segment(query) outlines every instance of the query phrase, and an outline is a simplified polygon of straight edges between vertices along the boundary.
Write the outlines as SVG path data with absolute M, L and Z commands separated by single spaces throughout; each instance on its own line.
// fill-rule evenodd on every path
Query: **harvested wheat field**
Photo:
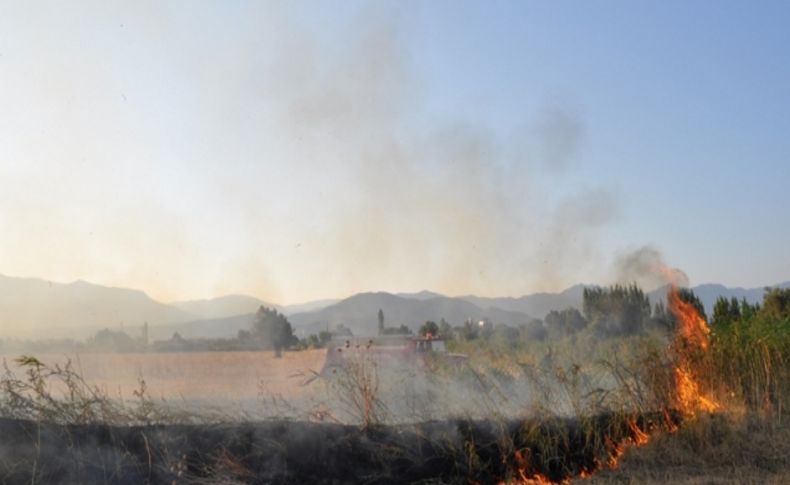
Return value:
M 309 389 L 300 385 L 312 370 L 318 371 L 323 364 L 326 350 L 321 349 L 296 352 L 284 352 L 281 358 L 275 358 L 272 351 L 245 352 L 102 353 L 87 353 L 69 356 L 52 354 L 36 355 L 40 361 L 48 365 L 63 364 L 70 360 L 75 369 L 89 384 L 99 386 L 109 395 L 129 399 L 134 397 L 133 392 L 140 389 L 140 378 L 145 381 L 148 395 L 154 399 L 195 402 L 253 401 L 264 397 L 281 396 L 288 399 L 303 397 Z M 10 363 L 17 355 L 0 356 Z

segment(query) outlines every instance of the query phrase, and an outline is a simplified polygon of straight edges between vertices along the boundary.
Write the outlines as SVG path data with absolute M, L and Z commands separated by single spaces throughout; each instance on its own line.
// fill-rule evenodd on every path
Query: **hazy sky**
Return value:
M 789 2 L 458 2 L 370 2 L 114 1 L 1 1 L 0 6 L 0 274 L 141 288 L 164 301 L 243 292 L 283 304 L 368 290 L 409 291 L 426 288 L 451 294 L 512 295 L 563 288 L 577 282 L 611 283 L 616 259 L 647 244 L 661 251 L 670 264 L 684 269 L 694 284 L 712 281 L 751 287 L 790 279 L 790 31 Z

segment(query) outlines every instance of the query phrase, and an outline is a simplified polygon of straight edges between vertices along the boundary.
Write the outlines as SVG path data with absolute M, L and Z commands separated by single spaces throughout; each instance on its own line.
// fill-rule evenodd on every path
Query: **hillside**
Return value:
M 0 337 L 45 338 L 83 338 L 102 328 L 137 328 L 148 321 L 152 338 L 167 338 L 177 331 L 185 337 L 234 337 L 240 329 L 249 327 L 253 314 L 261 305 L 276 308 L 285 313 L 300 334 L 314 333 L 343 324 L 359 335 L 376 334 L 378 309 L 384 310 L 386 326 L 406 325 L 415 330 L 426 320 L 439 321 L 443 318 L 453 325 L 459 325 L 469 318 L 476 320 L 486 318 L 495 323 L 518 325 L 530 321 L 533 317 L 542 318 L 550 311 L 571 307 L 581 308 L 584 285 L 576 285 L 558 293 L 539 293 L 516 298 L 510 297 L 487 298 L 471 295 L 453 298 L 425 290 L 415 293 L 361 293 L 342 300 L 322 300 L 280 307 L 251 296 L 229 295 L 209 300 L 195 300 L 164 304 L 137 290 L 101 286 L 81 281 L 66 284 L 37 279 L 0 276 Z M 730 288 L 717 284 L 704 284 L 692 288 L 702 301 L 709 315 L 718 296 L 760 302 L 765 288 Z M 666 288 L 660 288 L 647 293 L 652 303 L 665 299 Z M 773 286 L 788 288 L 790 281 Z
M 526 313 L 542 319 L 550 311 L 573 307 L 581 309 L 583 292 L 585 285 L 577 284 L 559 293 L 536 293 L 516 298 L 512 297 L 500 297 L 488 298 L 471 295 L 459 297 L 482 308 L 495 307 L 514 312 Z
M 149 327 L 149 335 L 152 340 L 165 340 L 171 338 L 176 331 L 182 338 L 235 338 L 238 334 L 239 330 L 250 330 L 255 319 L 255 313 L 251 313 L 208 319 L 202 319 L 179 323 L 172 323 L 153 326 Z
M 328 307 L 317 311 L 291 315 L 289 319 L 295 327 L 310 332 L 318 331 L 342 324 L 349 328 L 357 335 L 369 335 L 377 333 L 377 318 L 378 310 L 383 309 L 386 326 L 397 326 L 404 324 L 415 330 L 427 320 L 439 321 L 443 318 L 453 325 L 459 325 L 469 318 L 476 320 L 487 318 L 493 322 L 516 325 L 527 322 L 533 318 L 525 313 L 509 311 L 498 308 L 483 308 L 462 299 L 443 297 L 434 297 L 423 299 L 414 299 L 382 292 L 376 293 L 360 293 Z
M 339 302 L 342 299 L 323 299 L 319 300 L 311 301 L 295 304 L 284 305 L 280 310 L 287 315 L 316 311 Z
M 253 313 L 261 306 L 279 308 L 278 306 L 268 303 L 257 298 L 245 295 L 229 295 L 211 299 L 194 300 L 170 303 L 170 305 L 201 319 L 217 319 L 239 315 Z
M 734 287 L 729 287 L 719 284 L 704 284 L 692 287 L 692 289 L 702 302 L 708 315 L 712 315 L 713 310 L 716 300 L 720 297 L 730 298 L 734 297 L 739 300 L 745 299 L 750 303 L 758 303 L 762 302 L 765 287 L 750 288 Z M 666 300 L 667 287 L 663 287 L 652 291 L 648 293 L 651 303 Z M 790 281 L 768 286 L 779 288 L 790 288 Z
M 101 286 L 81 281 L 65 284 L 30 278 L 15 278 L 0 275 L 0 334 L 20 336 L 50 336 L 51 330 L 56 334 L 71 329 L 129 326 L 138 326 L 146 322 L 152 325 L 170 322 L 181 322 L 195 319 L 195 316 L 183 310 L 153 300 L 142 291 Z

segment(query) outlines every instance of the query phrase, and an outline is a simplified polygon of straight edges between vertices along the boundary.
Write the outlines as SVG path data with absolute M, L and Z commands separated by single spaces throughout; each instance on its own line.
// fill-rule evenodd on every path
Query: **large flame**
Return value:
M 676 361 L 674 370 L 675 386 L 674 403 L 680 413 L 692 417 L 701 412 L 712 412 L 720 409 L 721 405 L 717 401 L 702 390 L 700 376 L 703 372 L 701 367 L 709 348 L 709 327 L 694 306 L 681 298 L 676 285 L 672 283 L 668 295 L 669 308 L 678 320 L 672 348 Z M 642 429 L 634 418 L 626 421 L 630 431 L 629 436 L 618 442 L 606 437 L 606 446 L 609 456 L 605 463 L 595 460 L 595 466 L 591 469 L 582 468 L 576 478 L 583 479 L 602 469 L 618 469 L 620 459 L 629 446 L 640 447 L 648 443 L 652 432 L 660 428 L 672 434 L 678 430 L 677 420 L 672 418 L 668 409 L 663 409 L 664 422 L 660 425 Z M 556 483 L 563 484 L 570 483 L 570 477 L 554 483 L 544 475 L 531 470 L 526 454 L 516 451 L 516 461 L 518 465 L 518 484 L 540 485 Z
M 676 394 L 675 399 L 678 410 L 687 415 L 692 416 L 701 411 L 710 412 L 717 411 L 720 407 L 717 401 L 703 392 L 700 387 L 700 362 L 705 356 L 709 347 L 708 337 L 710 332 L 709 327 L 694 306 L 680 298 L 677 288 L 673 285 L 670 289 L 668 295 L 668 300 L 670 308 L 677 320 L 676 333 L 673 348 L 677 359 L 674 371 L 675 376 Z
M 681 299 L 677 287 L 671 286 L 668 295 L 668 300 L 670 308 L 677 319 L 676 338 L 676 343 L 680 343 L 685 346 L 690 346 L 698 349 L 704 352 L 708 350 L 708 336 L 710 331 L 706 322 L 700 315 L 693 305 Z

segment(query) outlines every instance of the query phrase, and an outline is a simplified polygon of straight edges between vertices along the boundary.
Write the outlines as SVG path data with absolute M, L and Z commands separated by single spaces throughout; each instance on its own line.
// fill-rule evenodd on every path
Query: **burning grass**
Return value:
M 190 483 L 220 482 L 285 483 L 395 483 L 431 480 L 441 483 L 484 483 L 538 480 L 560 482 L 615 466 L 625 448 L 642 445 L 648 433 L 676 428 L 680 415 L 672 413 L 601 413 L 589 417 L 564 418 L 548 415 L 526 419 L 447 419 L 404 425 L 390 425 L 371 419 L 370 410 L 379 405 L 374 368 L 351 366 L 346 374 L 362 378 L 346 381 L 345 392 L 357 392 L 348 401 L 361 416 L 357 425 L 281 420 L 261 422 L 222 423 L 222 416 L 199 416 L 166 412 L 146 396 L 143 381 L 135 402 L 122 404 L 107 397 L 99 387 L 91 386 L 68 365 L 50 367 L 30 356 L 16 361 L 26 372 L 19 379 L 9 369 L 2 381 L 2 414 L 15 418 L 2 421 L 2 433 L 13 446 L 2 449 L 0 471 L 5 481 L 51 481 L 56 478 L 71 482 L 159 482 L 177 479 Z
M 611 483 L 656 485 L 665 483 L 696 485 L 709 484 L 790 484 L 790 427 L 786 421 L 769 420 L 751 415 L 741 416 L 719 413 L 712 414 L 702 413 L 692 421 L 685 421 L 677 433 L 654 435 L 648 445 L 623 455 L 618 469 L 601 471 L 582 483 L 597 484 Z
M 474 359 L 465 369 L 447 369 L 455 383 L 464 383 L 462 399 L 481 398 L 480 415 L 459 417 L 449 411 L 462 394 L 449 394 L 435 373 L 422 382 L 409 374 L 405 394 L 394 393 L 374 361 L 363 359 L 341 369 L 327 387 L 338 394 L 347 416 L 324 408 L 301 419 L 254 420 L 180 413 L 151 400 L 143 380 L 131 401 L 118 402 L 66 365 L 46 365 L 31 356 L 18 360 L 25 373 L 19 378 L 7 368 L 0 390 L 0 436 L 0 482 L 199 483 L 563 483 L 578 479 L 627 483 L 699 482 L 699 480 L 781 483 L 788 477 L 786 400 L 788 388 L 787 324 L 711 331 L 695 309 L 672 292 L 669 305 L 677 317 L 677 333 L 668 343 L 646 339 L 620 342 L 631 351 L 623 359 L 619 354 L 598 365 L 510 360 L 491 355 L 489 362 Z M 425 395 L 432 409 L 421 408 L 406 422 L 396 420 L 398 402 L 411 398 Z
M 559 482 L 591 472 L 612 461 L 626 444 L 639 442 L 641 429 L 660 427 L 664 417 L 660 415 L 627 416 L 611 414 L 580 420 L 572 419 L 509 421 L 482 421 L 448 420 L 404 426 L 375 426 L 363 431 L 355 426 L 284 421 L 204 425 L 185 425 L 113 426 L 93 424 L 61 425 L 23 420 L 0 420 L 0 432 L 5 437 L 0 466 L 0 478 L 10 483 L 63 481 L 73 483 L 162 483 L 179 480 L 185 483 L 411 483 L 423 481 L 438 483 L 494 483 L 538 479 Z

